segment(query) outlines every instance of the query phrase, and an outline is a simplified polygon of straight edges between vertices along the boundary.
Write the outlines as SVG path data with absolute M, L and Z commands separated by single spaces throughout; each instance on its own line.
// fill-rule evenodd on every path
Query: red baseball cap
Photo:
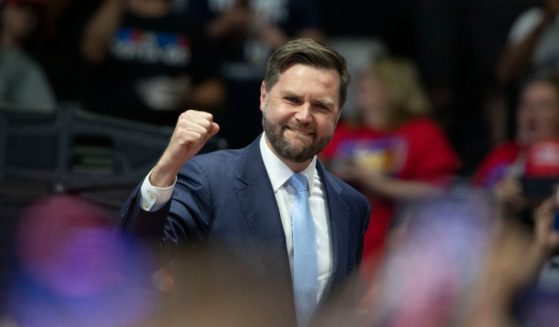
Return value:
M 559 177 L 559 140 L 549 140 L 545 141 L 539 142 L 533 144 L 528 148 L 526 157 L 525 168 L 525 176 L 534 177 Z

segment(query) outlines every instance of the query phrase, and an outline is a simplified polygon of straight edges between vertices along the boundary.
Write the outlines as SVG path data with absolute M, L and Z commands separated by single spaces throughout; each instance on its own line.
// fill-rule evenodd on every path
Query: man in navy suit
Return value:
M 208 112 L 189 110 L 180 115 L 168 146 L 155 166 L 125 204 L 118 224 L 123 228 L 140 237 L 160 239 L 162 245 L 192 244 L 217 245 L 227 253 L 228 260 L 243 263 L 254 271 L 255 283 L 264 288 L 276 302 L 276 315 L 267 325 L 289 326 L 295 324 L 293 278 L 294 245 L 291 216 L 295 195 L 288 181 L 294 173 L 300 173 L 307 179 L 309 191 L 308 201 L 313 221 L 317 279 L 316 307 L 324 306 L 327 298 L 355 272 L 360 263 L 363 237 L 367 227 L 370 208 L 367 200 L 359 193 L 326 171 L 317 159 L 317 155 L 331 139 L 340 116 L 350 78 L 344 58 L 334 51 L 309 39 L 298 39 L 286 43 L 275 51 L 269 59 L 265 78 L 260 88 L 260 109 L 263 115 L 263 134 L 244 149 L 219 151 L 201 155 L 197 155 L 206 142 L 219 131 L 219 126 Z

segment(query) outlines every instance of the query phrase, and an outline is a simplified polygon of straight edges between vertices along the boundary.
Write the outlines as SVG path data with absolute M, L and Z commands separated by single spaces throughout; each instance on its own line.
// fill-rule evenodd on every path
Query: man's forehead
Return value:
M 300 65 L 294 65 L 287 69 L 279 73 L 278 78 L 274 85 L 281 81 L 285 81 L 287 79 L 303 77 L 313 77 L 309 78 L 320 83 L 327 87 L 334 85 L 338 90 L 341 86 L 341 78 L 337 70 L 330 68 L 319 68 L 312 66 L 304 65 L 298 64 Z M 335 78 L 330 78 L 335 75 Z
M 305 96 L 304 92 L 288 85 L 284 88 L 278 90 L 278 93 L 282 96 L 292 96 L 301 97 Z M 327 104 L 335 104 L 338 97 L 338 95 L 336 94 L 329 95 L 325 94 L 323 95 L 317 94 L 312 97 L 312 100 Z

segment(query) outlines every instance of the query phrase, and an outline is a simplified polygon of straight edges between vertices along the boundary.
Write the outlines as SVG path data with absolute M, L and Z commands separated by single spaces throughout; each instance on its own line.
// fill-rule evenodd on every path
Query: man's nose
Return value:
M 303 123 L 310 122 L 312 119 L 312 109 L 310 104 L 305 102 L 299 107 L 295 116 L 295 117 L 298 121 Z

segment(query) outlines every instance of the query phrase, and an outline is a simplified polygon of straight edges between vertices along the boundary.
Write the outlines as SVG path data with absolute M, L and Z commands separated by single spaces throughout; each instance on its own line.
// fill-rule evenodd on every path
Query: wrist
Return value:
M 180 169 L 180 167 L 176 167 L 171 165 L 167 165 L 163 163 L 158 162 L 152 171 L 149 177 L 149 181 L 151 185 L 158 187 L 169 187 L 174 183 Z

